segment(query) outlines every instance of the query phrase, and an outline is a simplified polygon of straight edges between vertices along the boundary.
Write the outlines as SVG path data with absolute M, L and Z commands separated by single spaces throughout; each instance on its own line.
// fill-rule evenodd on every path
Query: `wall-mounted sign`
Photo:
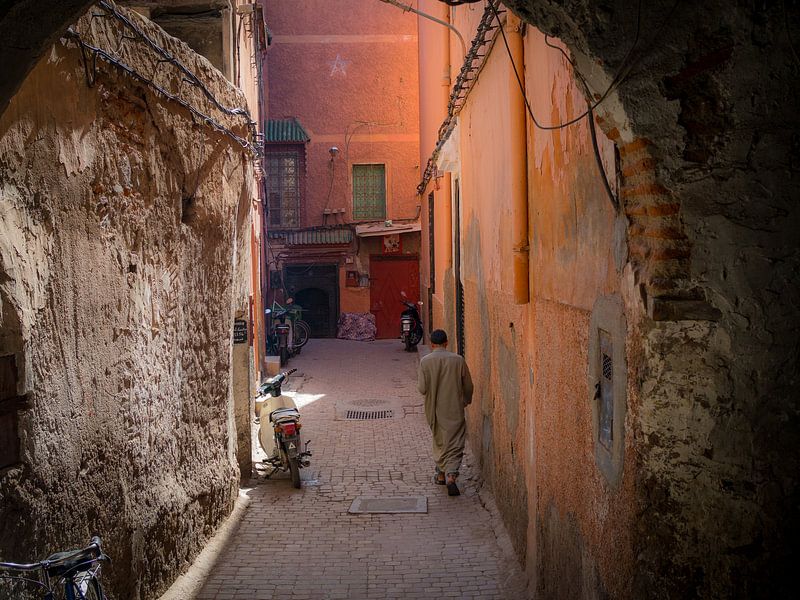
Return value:
M 233 339 L 234 344 L 248 343 L 248 324 L 246 320 L 236 319 L 234 320 Z
M 400 253 L 402 249 L 400 234 L 392 234 L 383 236 L 383 254 L 393 254 Z

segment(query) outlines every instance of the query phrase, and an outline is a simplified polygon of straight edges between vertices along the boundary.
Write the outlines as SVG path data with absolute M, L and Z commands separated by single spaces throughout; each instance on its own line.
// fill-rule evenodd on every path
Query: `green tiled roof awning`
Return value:
M 268 232 L 268 237 L 274 239 L 283 239 L 285 244 L 291 246 L 318 245 L 346 245 L 353 241 L 353 235 L 352 230 L 348 227 L 331 227 L 329 228 L 319 228 L 300 230 L 281 230 Z
M 284 119 L 268 120 L 266 128 L 266 142 L 271 143 L 304 143 L 310 141 L 310 137 L 296 118 Z

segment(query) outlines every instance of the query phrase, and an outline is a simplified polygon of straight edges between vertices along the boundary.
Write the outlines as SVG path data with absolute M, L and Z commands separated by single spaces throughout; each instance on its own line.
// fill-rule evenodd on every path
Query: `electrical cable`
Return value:
M 222 105 L 197 76 L 197 75 L 188 68 L 165 49 L 160 46 L 148 36 L 134 23 L 105 0 L 100 0 L 98 4 L 126 26 L 137 34 L 142 40 L 165 59 L 165 61 L 171 64 L 189 78 L 190 82 L 201 90 L 208 100 L 222 112 L 231 116 L 241 116 L 247 118 L 248 124 L 252 124 L 252 120 L 247 109 L 242 107 L 230 108 Z
M 494 13 L 510 60 L 528 112 L 535 126 L 540 129 L 546 131 L 559 130 L 575 124 L 585 118 L 605 100 L 608 96 L 624 79 L 630 71 L 630 64 L 626 69 L 626 64 L 638 44 L 640 33 L 641 7 L 641 0 L 638 1 L 637 26 L 634 42 L 624 58 L 620 68 L 607 89 L 593 105 L 590 100 L 590 95 L 587 100 L 587 109 L 580 115 L 566 122 L 555 125 L 542 125 L 534 115 L 514 60 L 498 13 L 493 3 L 488 3 Z M 568 58 L 569 62 L 575 67 L 573 62 Z
M 612 191 L 602 160 L 597 139 L 593 108 L 589 104 L 588 113 L 588 121 L 593 150 L 598 170 L 601 175 L 605 190 L 612 205 L 617 213 L 620 207 L 619 197 Z M 582 85 L 587 96 L 591 96 L 588 84 L 583 76 L 577 69 L 575 64 L 569 55 L 560 47 L 553 44 L 549 41 L 549 36 L 545 34 L 545 43 L 546 45 L 559 51 L 568 62 L 572 65 L 574 74 Z
M 228 137 L 244 148 L 250 151 L 257 156 L 257 151 L 252 144 L 208 115 L 202 112 L 181 98 L 169 92 L 153 81 L 102 49 L 89 44 L 83 40 L 79 33 L 70 27 L 65 35 L 74 40 L 81 48 L 82 53 L 85 58 L 85 50 L 90 50 L 93 54 L 94 61 L 98 57 L 121 70 L 133 78 L 146 85 L 163 97 L 181 106 L 215 130 Z M 89 79 L 87 61 L 84 65 L 87 74 L 87 81 L 90 86 L 94 83 L 96 75 Z

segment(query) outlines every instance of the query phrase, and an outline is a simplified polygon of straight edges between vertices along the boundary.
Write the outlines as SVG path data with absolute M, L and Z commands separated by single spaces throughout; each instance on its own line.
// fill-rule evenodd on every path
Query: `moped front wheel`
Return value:
M 289 468 L 291 476 L 293 487 L 299 489 L 301 488 L 301 481 L 299 469 L 299 460 L 296 456 L 292 458 L 289 458 Z

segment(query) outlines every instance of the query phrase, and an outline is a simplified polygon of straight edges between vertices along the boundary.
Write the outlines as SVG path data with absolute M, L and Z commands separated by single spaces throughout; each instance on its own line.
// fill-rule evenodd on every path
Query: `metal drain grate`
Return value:
M 388 419 L 393 417 L 393 410 L 380 410 L 376 411 L 358 410 L 347 410 L 345 417 L 348 420 L 365 420 Z

